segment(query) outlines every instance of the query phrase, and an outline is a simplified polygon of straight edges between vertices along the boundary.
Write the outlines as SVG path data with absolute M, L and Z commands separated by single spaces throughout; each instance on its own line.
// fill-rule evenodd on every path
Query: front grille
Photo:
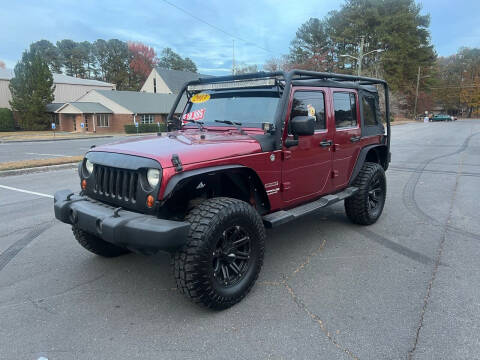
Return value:
M 98 195 L 115 200 L 134 204 L 137 199 L 138 177 L 138 173 L 134 171 L 130 170 L 109 167 L 96 164 L 94 172 L 95 176 L 95 182 L 93 192 Z

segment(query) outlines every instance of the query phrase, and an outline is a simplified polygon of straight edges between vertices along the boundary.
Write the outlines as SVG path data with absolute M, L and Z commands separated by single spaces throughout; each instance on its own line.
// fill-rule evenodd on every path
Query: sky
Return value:
M 267 59 L 288 53 L 289 44 L 299 26 L 311 17 L 323 18 L 332 10 L 340 9 L 344 0 L 250 0 L 239 1 L 219 0 L 149 0 L 124 1 L 120 0 L 73 1 L 53 0 L 0 0 L 0 60 L 4 61 L 8 68 L 13 68 L 23 52 L 33 42 L 46 38 L 53 43 L 62 39 L 71 39 L 77 41 L 117 38 L 126 41 L 139 41 L 151 46 L 159 53 L 165 47 L 170 47 L 184 57 L 188 56 L 195 62 L 201 73 L 216 75 L 228 74 L 231 70 L 232 62 L 233 39 L 237 64 L 263 64 Z M 439 56 L 453 55 L 461 46 L 480 47 L 480 0 L 417 0 L 422 6 L 422 14 L 430 13 L 431 19 L 431 40 Z

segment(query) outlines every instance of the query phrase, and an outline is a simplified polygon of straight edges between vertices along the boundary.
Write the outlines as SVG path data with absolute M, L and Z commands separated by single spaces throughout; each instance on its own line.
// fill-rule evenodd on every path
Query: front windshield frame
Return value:
M 266 115 L 261 117 L 258 121 L 245 121 L 248 116 L 240 115 L 233 117 L 218 116 L 214 118 L 204 118 L 197 120 L 207 127 L 225 127 L 230 128 L 235 125 L 216 122 L 214 120 L 225 120 L 240 123 L 243 128 L 262 128 L 263 123 L 275 124 L 275 115 L 281 99 L 282 93 L 276 85 L 272 87 L 257 88 L 212 90 L 192 91 L 193 92 L 186 91 L 188 99 L 181 116 L 181 120 L 185 115 L 202 109 L 202 104 L 221 98 L 229 99 L 230 98 L 253 98 L 257 101 L 262 101 L 262 105 L 265 105 L 269 107 Z M 211 96 L 208 101 L 201 103 L 194 103 L 190 100 L 194 95 L 199 93 L 205 93 Z M 195 123 L 183 123 L 183 127 L 195 127 Z M 267 104 L 263 103 L 263 98 L 268 99 L 274 99 L 270 101 Z

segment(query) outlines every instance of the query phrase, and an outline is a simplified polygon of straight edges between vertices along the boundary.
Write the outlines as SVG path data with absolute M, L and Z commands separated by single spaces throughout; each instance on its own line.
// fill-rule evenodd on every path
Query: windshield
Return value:
M 273 123 L 276 109 L 279 99 L 279 95 L 278 91 L 250 91 L 224 91 L 220 92 L 210 91 L 195 94 L 188 103 L 182 119 L 186 121 L 190 120 L 202 122 L 206 126 L 225 126 L 230 127 L 231 125 L 217 122 L 220 121 L 229 121 L 239 123 L 244 127 L 261 127 L 264 122 Z M 187 122 L 186 126 L 190 126 Z

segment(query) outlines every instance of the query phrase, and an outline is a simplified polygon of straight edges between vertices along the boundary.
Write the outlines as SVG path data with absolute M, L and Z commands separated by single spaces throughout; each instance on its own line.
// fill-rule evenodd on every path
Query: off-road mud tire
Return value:
M 103 240 L 98 237 L 84 231 L 74 226 L 73 225 L 72 230 L 74 235 L 79 244 L 84 248 L 89 251 L 97 255 L 104 257 L 117 257 L 129 253 L 130 251 L 124 248 L 115 245 L 110 243 Z
M 206 200 L 192 209 L 184 219 L 191 224 L 187 244 L 173 255 L 173 263 L 174 275 L 178 289 L 196 303 L 212 309 L 219 310 L 229 308 L 243 299 L 250 291 L 259 275 L 263 262 L 265 247 L 265 229 L 261 218 L 257 211 L 249 204 L 243 201 L 231 198 L 219 197 Z M 230 228 L 241 229 L 249 238 L 249 260 L 244 276 L 237 278 L 238 282 L 228 286 L 221 284 L 214 268 L 215 255 L 219 239 L 225 238 L 225 232 Z
M 375 223 L 382 214 L 386 196 L 386 190 L 387 190 L 385 173 L 383 168 L 378 163 L 366 162 L 363 166 L 352 185 L 359 188 L 359 191 L 345 200 L 345 210 L 348 217 L 353 223 L 364 225 L 369 225 Z M 373 184 L 374 186 L 378 180 L 378 187 L 381 191 L 377 194 L 378 202 L 376 207 L 369 206 L 369 202 L 372 203 L 371 194 Z

